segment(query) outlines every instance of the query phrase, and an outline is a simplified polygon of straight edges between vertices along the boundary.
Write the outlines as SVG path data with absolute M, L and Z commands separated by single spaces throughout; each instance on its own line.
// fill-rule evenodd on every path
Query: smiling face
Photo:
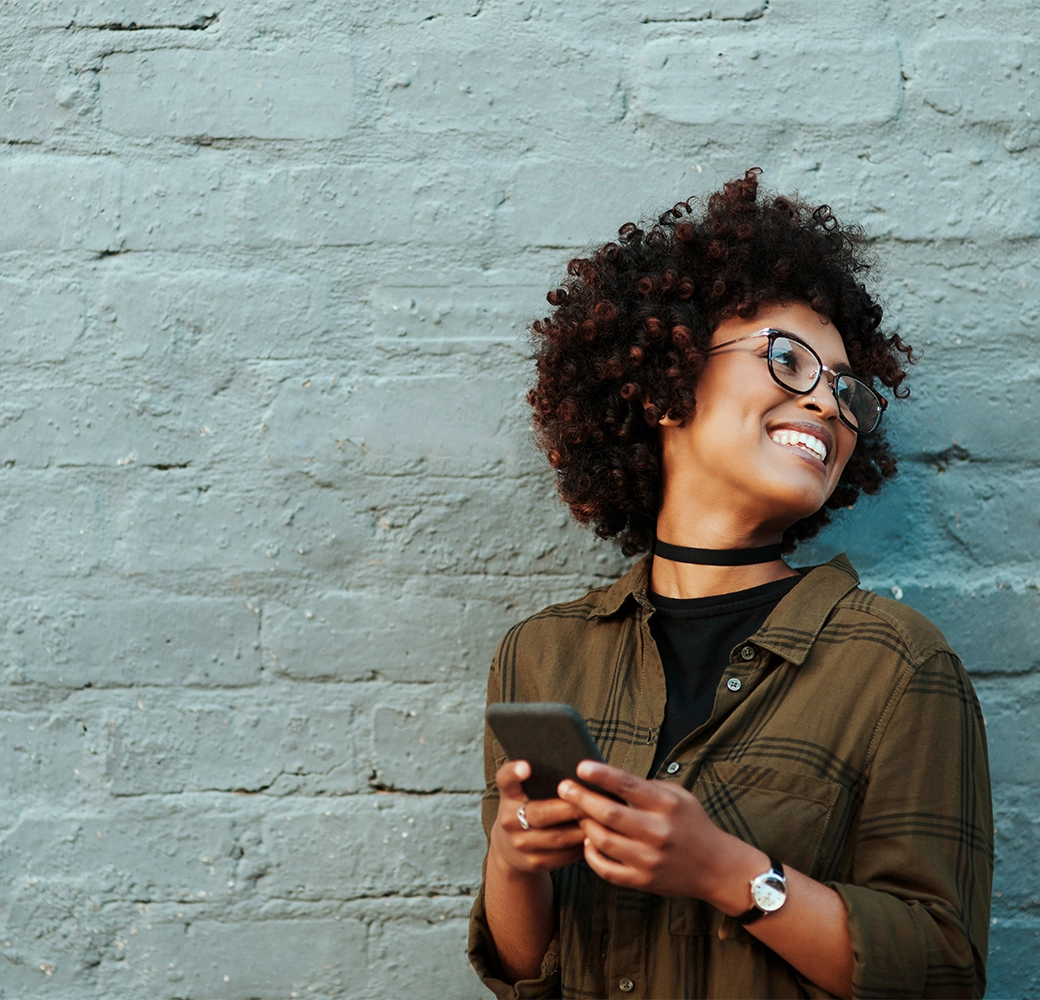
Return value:
M 856 434 L 839 419 L 837 404 L 825 375 L 808 395 L 792 394 L 773 381 L 767 363 L 768 337 L 741 340 L 712 353 L 697 383 L 695 414 L 681 424 L 667 419 L 660 426 L 665 493 L 657 533 L 664 540 L 684 544 L 723 548 L 770 542 L 794 522 L 817 511 L 833 491 L 855 445 Z M 788 332 L 812 348 L 828 368 L 847 371 L 848 361 L 839 330 L 803 302 L 762 306 L 751 320 L 734 317 L 718 325 L 711 343 L 718 346 L 769 327 Z

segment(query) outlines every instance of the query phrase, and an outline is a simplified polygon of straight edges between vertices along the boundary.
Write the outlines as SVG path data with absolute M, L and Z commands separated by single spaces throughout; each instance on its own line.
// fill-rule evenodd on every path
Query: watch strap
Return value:
M 764 910 L 753 904 L 751 908 L 742 914 L 738 915 L 733 918 L 740 925 L 747 925 L 757 920 L 769 912 L 776 912 Z M 786 877 L 781 863 L 771 856 L 770 859 L 771 870 L 762 874 L 767 875 L 776 875 L 786 886 Z

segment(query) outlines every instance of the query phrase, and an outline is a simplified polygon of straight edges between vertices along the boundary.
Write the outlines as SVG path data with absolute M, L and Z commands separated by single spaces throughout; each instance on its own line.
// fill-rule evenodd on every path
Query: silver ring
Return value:
M 526 817 L 525 806 L 521 805 L 517 810 L 517 818 L 522 830 L 526 831 L 530 829 L 530 824 Z

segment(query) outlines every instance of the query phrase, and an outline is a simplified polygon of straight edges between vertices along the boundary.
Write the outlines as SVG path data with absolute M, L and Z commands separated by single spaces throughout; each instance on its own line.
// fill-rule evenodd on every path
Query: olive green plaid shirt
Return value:
M 718 826 L 838 891 L 846 905 L 855 958 L 855 997 L 982 997 L 985 983 L 993 834 L 986 745 L 980 709 L 966 673 L 939 631 L 913 609 L 857 588 L 858 577 L 844 556 L 811 570 L 777 606 L 759 631 L 733 650 L 709 720 L 680 743 L 655 777 L 692 789 Z M 537 980 L 503 983 L 479 894 L 471 918 L 470 960 L 483 981 L 498 997 L 829 997 L 721 912 L 696 899 L 667 898 L 611 886 L 581 863 L 553 872 L 559 925 Z M 646 558 L 621 579 L 576 601 L 548 608 L 511 629 L 497 649 L 489 679 L 489 701 L 569 701 L 583 714 L 607 761 L 636 775 L 648 774 L 667 698 L 663 668 L 647 622 L 654 611 L 646 595 L 650 561 Z M 497 812 L 496 770 L 507 758 L 486 732 L 483 824 L 489 834 Z M 671 761 L 681 766 L 675 775 L 664 770 Z

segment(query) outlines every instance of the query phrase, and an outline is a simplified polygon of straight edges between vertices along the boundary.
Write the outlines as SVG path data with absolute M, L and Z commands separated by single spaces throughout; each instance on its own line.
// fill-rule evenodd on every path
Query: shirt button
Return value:
M 619 989 L 623 992 L 629 992 L 633 989 L 635 984 L 631 979 L 624 978 L 619 981 Z
M 741 689 L 742 685 L 741 681 L 735 677 L 731 677 L 727 682 L 727 687 L 730 691 L 735 692 L 739 691 Z
M 745 645 L 741 650 L 740 653 L 741 658 L 746 661 L 749 661 L 755 658 L 755 648 L 749 645 Z
M 673 761 L 668 765 L 666 769 L 667 773 L 672 774 L 677 773 L 680 769 L 680 763 Z

